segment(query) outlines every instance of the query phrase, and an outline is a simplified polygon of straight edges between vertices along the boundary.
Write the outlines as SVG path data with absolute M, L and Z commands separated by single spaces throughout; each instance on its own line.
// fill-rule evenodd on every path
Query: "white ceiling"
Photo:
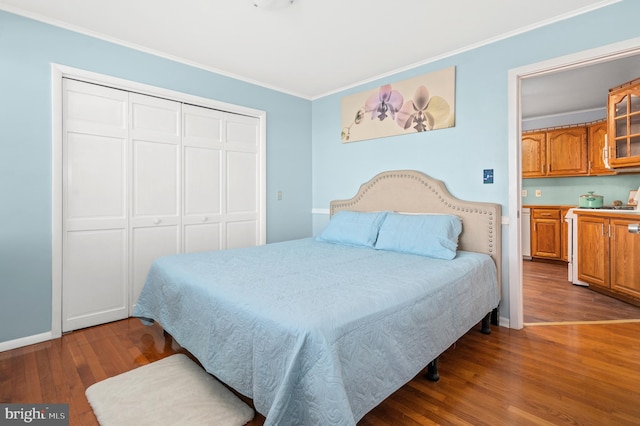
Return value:
M 313 99 L 458 52 L 613 3 L 618 0 L 371 0 L 295 0 L 291 6 L 273 12 L 254 7 L 249 0 L 0 0 L 0 9 L 16 13 L 166 57 L 305 98 Z
M 523 79 L 521 87 L 522 111 L 523 118 L 537 118 L 545 116 L 559 115 L 574 112 L 602 109 L 606 108 L 609 89 L 640 77 L 640 55 L 636 55 L 613 59 L 608 61 L 534 77 L 529 79 Z

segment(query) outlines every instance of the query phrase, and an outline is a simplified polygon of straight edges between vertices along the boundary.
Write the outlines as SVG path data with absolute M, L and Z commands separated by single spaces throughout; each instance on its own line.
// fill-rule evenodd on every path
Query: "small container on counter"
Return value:
M 603 202 L 604 198 L 603 196 L 594 194 L 594 191 L 589 191 L 588 194 L 581 195 L 579 198 L 579 208 L 599 208 L 603 206 Z

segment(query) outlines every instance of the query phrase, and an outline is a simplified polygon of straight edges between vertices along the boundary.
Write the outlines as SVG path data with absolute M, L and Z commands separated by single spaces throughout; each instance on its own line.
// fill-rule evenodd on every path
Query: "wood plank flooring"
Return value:
M 605 321 L 625 319 L 635 319 L 640 320 L 640 307 L 635 306 L 602 294 L 590 290 L 586 287 L 573 285 L 567 279 L 567 264 L 558 264 L 535 261 L 523 261 L 523 311 L 525 324 L 556 322 L 589 321 Z
M 391 425 L 640 425 L 640 322 L 621 323 L 539 326 L 515 330 L 495 326 L 491 335 L 480 334 L 478 326 L 471 330 L 440 357 L 440 379 L 437 383 L 429 382 L 420 375 L 404 386 L 371 411 L 359 422 L 360 426 Z M 65 334 L 62 338 L 0 353 L 0 402 L 29 403 L 70 403 L 70 425 L 94 426 L 97 422 L 84 394 L 86 388 L 96 382 L 173 354 L 186 352 L 157 326 L 143 326 L 138 319 L 128 319 Z M 262 425 L 265 418 L 259 414 L 250 425 Z

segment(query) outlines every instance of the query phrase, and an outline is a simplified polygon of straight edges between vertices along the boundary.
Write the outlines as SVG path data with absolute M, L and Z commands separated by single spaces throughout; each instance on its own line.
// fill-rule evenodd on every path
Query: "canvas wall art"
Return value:
M 343 97 L 341 101 L 342 142 L 346 143 L 391 136 L 423 132 L 455 126 L 455 66 L 413 78 L 381 86 L 375 89 Z

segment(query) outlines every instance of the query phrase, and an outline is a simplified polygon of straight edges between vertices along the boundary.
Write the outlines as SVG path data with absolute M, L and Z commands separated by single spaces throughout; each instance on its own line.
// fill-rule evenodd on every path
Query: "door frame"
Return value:
M 640 54 L 640 37 L 616 43 L 512 69 L 508 70 L 508 136 L 509 200 L 508 216 L 509 220 L 508 243 L 510 256 L 508 260 L 509 276 L 509 328 L 520 329 L 524 327 L 523 312 L 523 295 L 522 250 L 521 244 L 522 234 L 522 222 L 521 218 L 522 206 L 521 191 L 522 187 L 521 168 L 521 143 L 520 139 L 522 118 L 521 113 L 521 80 L 552 73 L 570 70 L 635 55 Z
M 259 203 L 260 214 L 259 219 L 259 244 L 266 244 L 266 112 L 264 111 L 210 99 L 141 83 L 92 72 L 59 64 L 51 63 L 52 109 L 52 311 L 51 338 L 56 338 L 62 336 L 62 249 L 63 233 L 62 171 L 63 164 L 62 157 L 63 135 L 62 127 L 63 119 L 63 93 L 62 84 L 63 78 L 69 78 L 119 89 L 167 99 L 247 116 L 259 119 Z

